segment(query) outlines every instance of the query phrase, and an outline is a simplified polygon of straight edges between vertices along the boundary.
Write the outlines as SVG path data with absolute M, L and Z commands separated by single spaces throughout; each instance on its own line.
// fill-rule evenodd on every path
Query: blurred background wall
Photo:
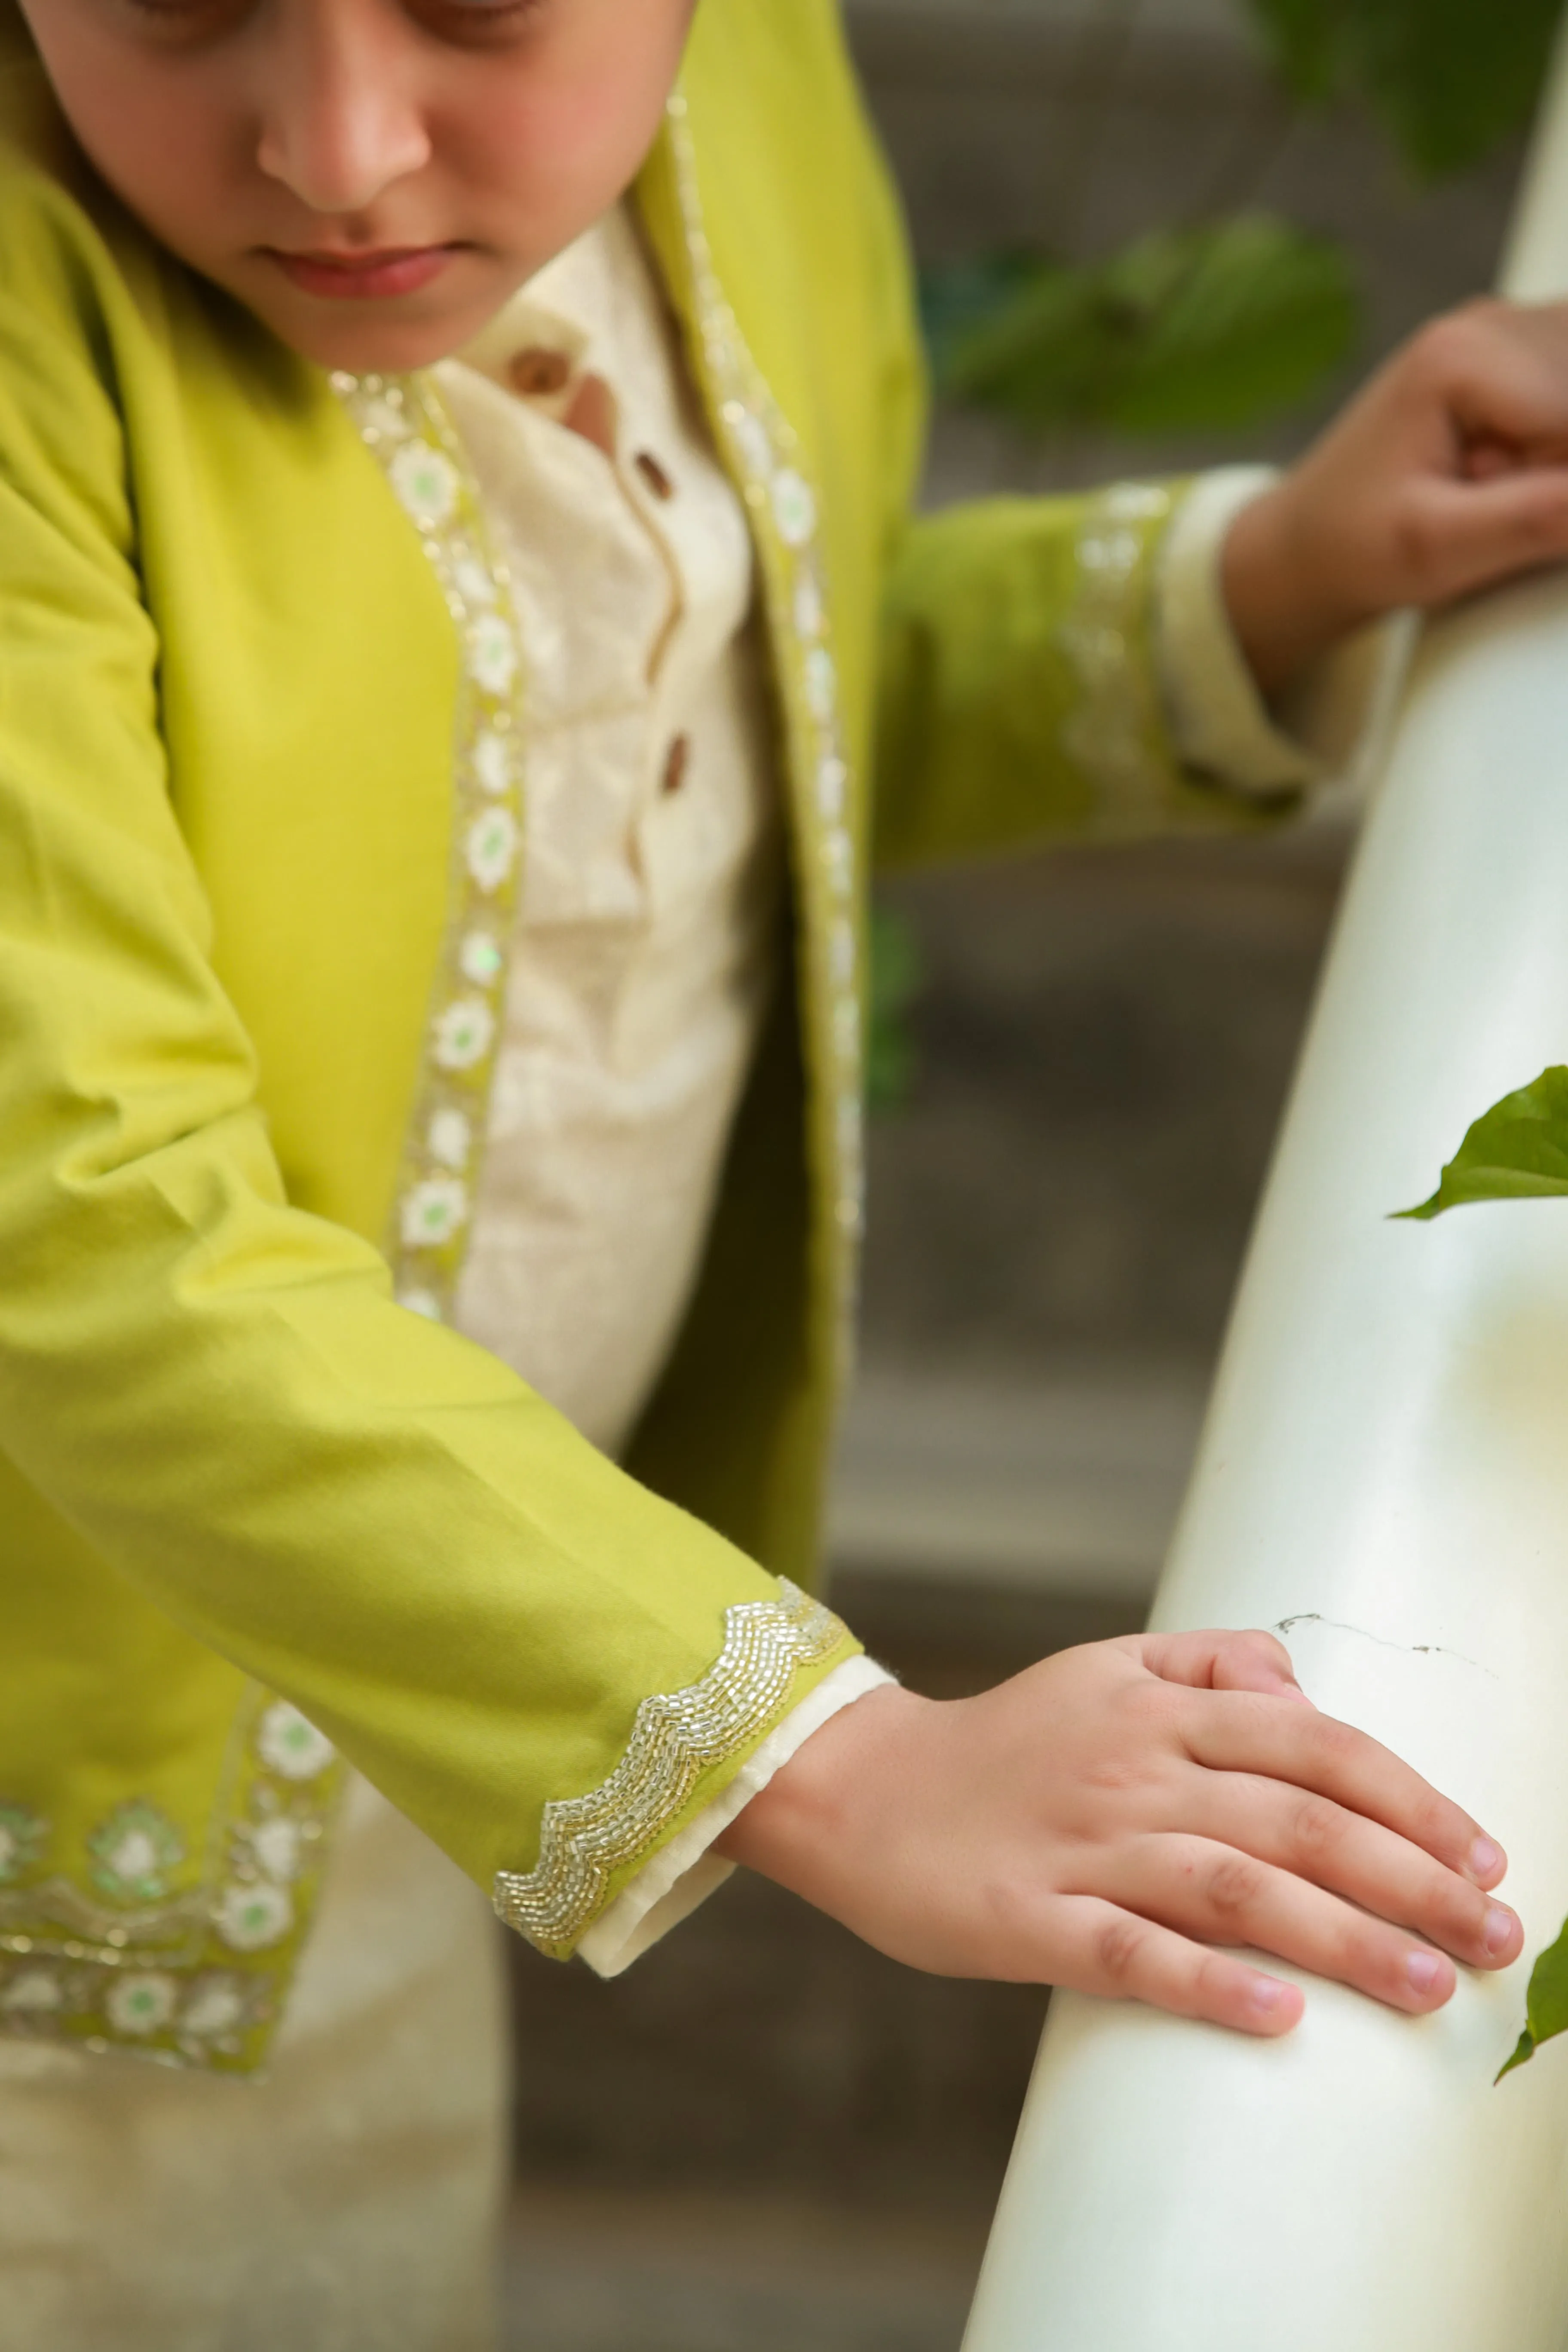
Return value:
M 875 1122 L 863 1371 L 846 1434 L 832 1524 L 837 1605 L 915 1686 L 942 1695 L 982 1687 L 1060 1643 L 1138 1627 L 1178 1503 L 1224 1319 L 1342 873 L 1353 818 L 1332 814 L 1268 841 L 1062 855 L 902 885 L 885 898 L 904 982 L 900 1099 Z M 939 1983 L 900 1970 L 769 1886 L 742 1880 L 614 1987 L 515 1951 L 519 2182 L 510 2277 L 515 2352 L 955 2352 L 1045 2001 L 1034 1990 Z M 1363 292 L 1353 345 L 1289 411 L 1242 427 L 1126 432 L 1089 416 L 1023 428 L 993 408 L 952 399 L 938 414 L 927 492 L 931 500 L 1181 469 L 1237 454 L 1289 459 L 1345 386 L 1421 319 L 1489 283 L 1518 164 L 1517 141 L 1436 186 L 1420 186 L 1360 104 L 1293 105 L 1235 0 L 850 0 L 848 25 L 869 98 L 905 194 L 921 260 L 937 275 L 1017 247 L 1090 265 L 1150 232 L 1260 206 L 1341 242 Z

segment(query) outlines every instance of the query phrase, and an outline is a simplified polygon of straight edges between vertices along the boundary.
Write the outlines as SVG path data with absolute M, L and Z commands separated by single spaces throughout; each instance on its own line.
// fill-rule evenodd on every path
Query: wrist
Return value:
M 1266 698 L 1278 695 L 1369 618 L 1373 612 L 1352 606 L 1322 580 L 1309 531 L 1305 530 L 1296 478 L 1288 477 L 1245 507 L 1229 528 L 1221 553 L 1221 585 L 1232 628 L 1256 681 Z
M 934 1703 L 891 1684 L 869 1692 L 814 1732 L 715 1842 L 714 1851 L 724 1859 L 752 1869 L 824 1907 L 831 1907 L 832 1890 L 854 1847 L 867 1791 L 889 1748 Z

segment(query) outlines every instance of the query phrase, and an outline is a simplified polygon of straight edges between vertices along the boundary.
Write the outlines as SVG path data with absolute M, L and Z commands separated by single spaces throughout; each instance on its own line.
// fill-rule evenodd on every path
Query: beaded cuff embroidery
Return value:
M 754 1747 L 784 1709 L 797 1673 L 823 1663 L 847 1639 L 847 1629 L 826 1608 L 781 1579 L 781 1601 L 736 1603 L 726 1612 L 726 1639 L 717 1662 L 700 1681 L 676 1693 L 648 1697 L 638 1706 L 627 1748 L 608 1780 L 586 1795 L 545 1805 L 538 1864 L 528 1874 L 498 1874 L 494 1906 L 503 1920 L 552 1957 L 565 1957 L 606 1904 L 615 1876 L 640 1865 L 675 1828 L 704 1773 Z

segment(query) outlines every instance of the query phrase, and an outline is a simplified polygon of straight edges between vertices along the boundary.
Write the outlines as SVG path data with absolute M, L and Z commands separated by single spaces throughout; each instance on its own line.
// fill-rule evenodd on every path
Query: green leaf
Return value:
M 1399 1215 L 1426 1221 L 1454 1207 L 1477 1202 L 1568 1194 L 1568 1066 L 1549 1067 L 1532 1085 L 1504 1098 L 1470 1127 L 1457 1154 L 1445 1167 L 1436 1191 L 1426 1202 Z
M 1494 2080 L 1500 2083 L 1508 2074 L 1529 2061 L 1541 2043 L 1568 2031 L 1568 1921 L 1557 1939 L 1538 1957 L 1531 1970 L 1526 2002 L 1527 2022 L 1515 2049 Z
M 1309 103 L 1353 93 L 1370 104 L 1410 166 L 1424 178 L 1438 178 L 1474 165 L 1527 122 L 1540 93 L 1561 12 L 1560 0 L 1247 0 L 1290 86 Z
M 939 380 L 947 394 L 996 409 L 1026 427 L 1094 425 L 1131 433 L 1237 429 L 1301 403 L 1349 353 L 1358 337 L 1360 305 L 1352 265 L 1341 247 L 1267 215 L 1248 215 L 1201 228 L 1156 231 L 1100 265 L 1075 269 L 1042 259 L 1021 270 L 1015 256 L 994 274 L 989 310 L 976 299 L 964 324 L 950 324 L 937 342 Z M 957 294 L 939 279 L 928 295 L 928 307 L 952 321 L 963 316 Z

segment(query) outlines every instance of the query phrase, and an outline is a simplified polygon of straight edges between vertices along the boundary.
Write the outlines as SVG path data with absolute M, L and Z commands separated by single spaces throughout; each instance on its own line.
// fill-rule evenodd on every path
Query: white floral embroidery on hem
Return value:
M 166 1972 L 148 1972 L 121 1977 L 110 1985 L 104 2007 L 110 2024 L 121 2034 L 140 2040 L 157 2032 L 169 2024 L 177 2005 L 178 1987 L 176 1979 Z
M 215 1914 L 215 1925 L 223 1942 L 237 1952 L 251 1952 L 267 1949 L 284 1940 L 294 1926 L 294 1905 L 287 1889 L 262 1879 L 248 1884 L 237 1883 L 226 1887 Z
M 167 2065 L 249 2072 L 259 2062 L 319 1888 L 322 1853 L 342 1777 L 334 1746 L 292 1705 L 251 1687 L 240 1710 L 200 1885 L 169 1893 L 165 1880 L 184 1862 L 184 1843 L 172 1822 L 143 1799 L 121 1805 L 84 1843 L 83 1868 L 94 1893 L 63 1876 L 0 1893 L 0 2035 L 51 2040 L 94 2054 L 115 2048 Z M 166 1887 L 161 1898 L 141 1901 L 154 1885 Z
M 331 1742 L 289 1702 L 275 1701 L 263 1713 L 258 1728 L 256 1743 L 258 1753 L 269 1769 L 291 1782 L 313 1781 L 333 1763 L 337 1752 Z
M 116 1905 L 144 1906 L 160 1902 L 167 1893 L 169 1878 L 184 1858 L 184 1844 L 174 1824 L 154 1806 L 139 1799 L 123 1805 L 88 1839 L 92 1881 L 99 1893 Z

